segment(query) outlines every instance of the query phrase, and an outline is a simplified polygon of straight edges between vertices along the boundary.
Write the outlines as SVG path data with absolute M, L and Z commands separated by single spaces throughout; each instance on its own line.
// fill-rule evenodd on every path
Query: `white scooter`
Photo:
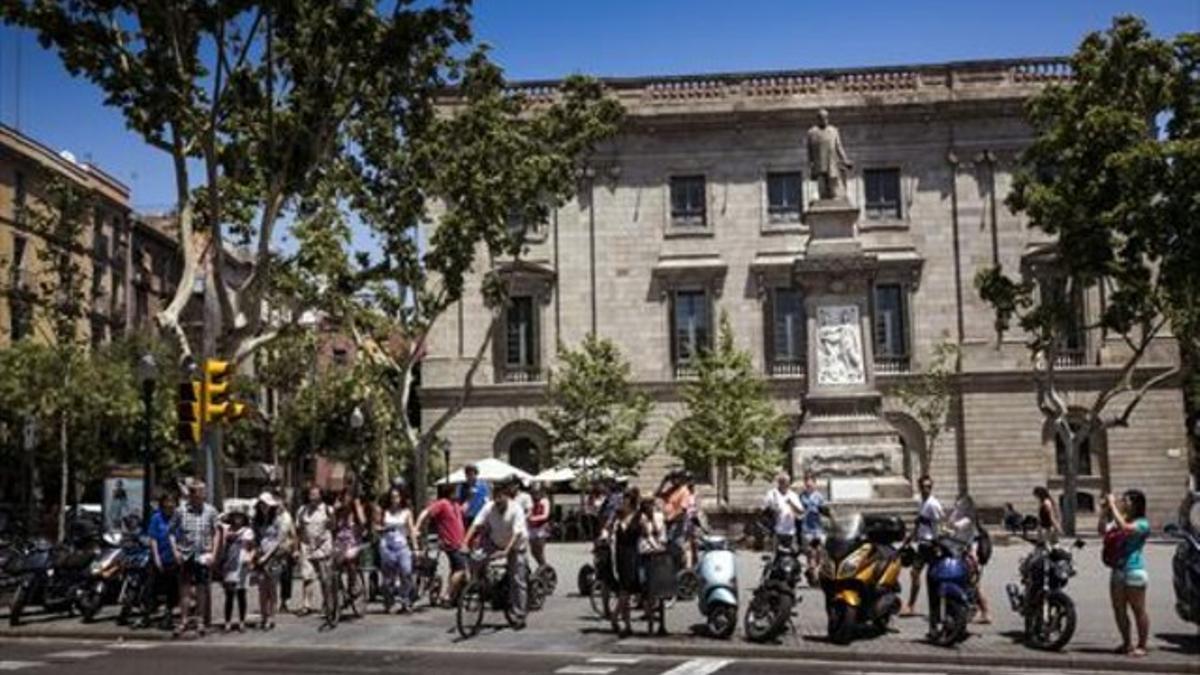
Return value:
M 723 639 L 731 638 L 736 628 L 738 615 L 738 604 L 736 558 L 733 546 L 726 538 L 706 534 L 699 540 L 699 561 L 697 567 L 699 579 L 699 610 L 706 619 L 706 624 L 710 635 Z

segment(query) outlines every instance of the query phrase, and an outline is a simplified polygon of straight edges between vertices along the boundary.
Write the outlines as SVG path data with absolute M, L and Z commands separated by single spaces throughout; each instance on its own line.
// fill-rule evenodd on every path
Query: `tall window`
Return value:
M 509 447 L 508 454 L 508 462 L 513 466 L 528 473 L 535 474 L 541 472 L 541 451 L 533 440 L 525 436 L 521 436 L 514 440 Z
M 12 342 L 18 341 L 32 335 L 32 326 L 33 306 L 31 301 L 26 297 L 20 297 L 10 296 L 10 324 L 9 329 Z
M 673 294 L 672 321 L 672 359 L 677 377 L 690 375 L 696 359 L 702 351 L 707 350 L 711 344 L 711 321 L 708 294 L 702 290 L 679 290 Z
M 870 219 L 901 218 L 900 182 L 900 169 L 890 169 L 867 169 L 863 172 L 865 192 L 865 216 Z
M 1060 321 L 1056 329 L 1058 335 L 1055 365 L 1059 367 L 1074 367 L 1086 365 L 1086 348 L 1085 307 L 1083 291 L 1079 284 L 1072 284 L 1072 289 L 1068 295 L 1066 280 L 1060 277 L 1049 277 L 1042 280 L 1040 285 L 1046 306 L 1060 307 L 1066 310 L 1060 317 Z
M 899 284 L 880 284 L 874 288 L 874 345 L 876 369 L 882 372 L 902 372 L 908 370 L 909 354 L 907 316 L 907 300 L 904 287 Z
M 802 202 L 802 174 L 798 172 L 774 172 L 767 174 L 768 221 L 774 223 L 788 223 L 799 222 L 801 218 Z
M 22 224 L 23 222 L 27 197 L 27 192 L 24 172 L 19 171 L 15 171 L 13 218 L 17 224 Z
M 25 237 L 14 234 L 13 239 L 13 253 L 9 271 L 10 276 L 9 283 L 10 288 L 15 289 L 19 289 L 24 281 L 26 245 L 27 241 Z
M 774 375 L 797 375 L 803 373 L 806 359 L 805 326 L 805 315 L 802 295 L 798 289 L 782 287 L 773 290 L 769 305 L 771 336 L 769 359 L 769 374 Z
M 701 175 L 689 175 L 670 177 L 671 220 L 673 225 L 701 227 L 707 226 L 706 213 L 705 177 Z
M 534 298 L 530 296 L 514 296 L 510 300 L 506 315 L 505 368 L 505 379 L 509 381 L 520 381 L 536 379 L 538 359 L 536 320 Z

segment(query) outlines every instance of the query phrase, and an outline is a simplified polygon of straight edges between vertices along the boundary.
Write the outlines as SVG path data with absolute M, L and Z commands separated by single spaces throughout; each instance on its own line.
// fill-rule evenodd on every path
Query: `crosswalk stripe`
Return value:
M 13 671 L 40 666 L 46 664 L 42 662 L 4 660 L 0 660 L 0 671 Z
M 633 665 L 638 663 L 642 660 L 638 657 L 618 656 L 604 656 L 589 658 L 587 663 L 596 664 L 621 665 Z
M 86 659 L 106 655 L 107 651 L 71 650 L 66 650 L 43 655 L 46 659 Z
M 609 675 L 615 671 L 617 667 L 604 667 L 580 665 L 567 665 L 555 671 L 558 675 Z
M 693 659 L 662 673 L 662 675 L 711 675 L 734 661 L 726 659 Z

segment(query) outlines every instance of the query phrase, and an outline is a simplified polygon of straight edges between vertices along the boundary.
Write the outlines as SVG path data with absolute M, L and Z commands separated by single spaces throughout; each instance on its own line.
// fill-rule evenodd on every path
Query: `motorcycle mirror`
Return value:
M 1086 544 L 1084 540 L 1077 538 L 1073 545 L 1077 549 L 1081 549 L 1085 548 Z
M 1176 523 L 1169 523 L 1164 526 L 1164 533 L 1170 536 L 1179 536 L 1180 530 L 1180 526 Z

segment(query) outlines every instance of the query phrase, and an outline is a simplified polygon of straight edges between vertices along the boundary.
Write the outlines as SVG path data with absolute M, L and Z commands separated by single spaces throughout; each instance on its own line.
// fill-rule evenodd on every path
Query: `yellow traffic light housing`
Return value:
M 180 383 L 179 388 L 179 400 L 177 405 L 178 421 L 177 429 L 179 442 L 199 444 L 202 437 L 202 412 L 201 407 L 203 383 L 192 380 L 188 380 Z
M 213 359 L 209 359 L 204 362 L 203 373 L 204 378 L 203 393 L 203 422 L 233 421 L 245 414 L 246 408 L 244 404 L 231 400 L 229 388 L 235 371 L 235 365 L 230 362 Z

